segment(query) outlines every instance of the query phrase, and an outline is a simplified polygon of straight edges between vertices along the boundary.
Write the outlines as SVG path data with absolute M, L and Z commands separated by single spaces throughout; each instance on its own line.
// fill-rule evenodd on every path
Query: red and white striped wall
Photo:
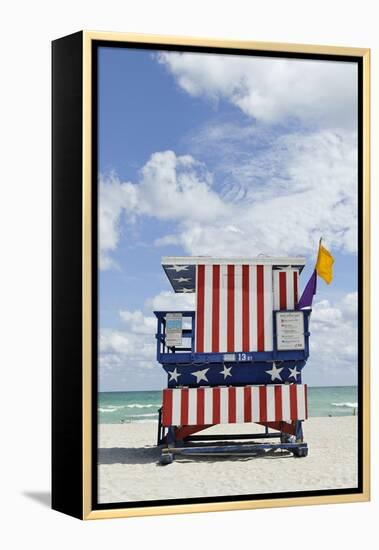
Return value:
M 195 348 L 197 352 L 217 352 L 272 351 L 273 347 L 273 331 L 272 327 L 273 303 L 272 266 L 268 265 L 197 265 L 196 302 L 196 341 Z
M 294 309 L 298 301 L 299 277 L 299 270 L 291 268 L 273 271 L 274 302 L 274 310 L 289 310 Z
M 301 420 L 308 418 L 307 407 L 307 386 L 299 384 L 270 385 L 235 387 L 212 387 L 163 389 L 162 422 L 163 426 L 189 426 L 214 424 L 254 422 L 267 422 Z

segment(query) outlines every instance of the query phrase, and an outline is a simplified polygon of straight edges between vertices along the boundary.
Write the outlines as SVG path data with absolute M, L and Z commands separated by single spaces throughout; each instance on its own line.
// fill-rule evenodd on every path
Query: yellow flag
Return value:
M 316 269 L 317 273 L 328 285 L 332 281 L 333 275 L 333 270 L 334 258 L 326 248 L 320 244 L 317 258 Z

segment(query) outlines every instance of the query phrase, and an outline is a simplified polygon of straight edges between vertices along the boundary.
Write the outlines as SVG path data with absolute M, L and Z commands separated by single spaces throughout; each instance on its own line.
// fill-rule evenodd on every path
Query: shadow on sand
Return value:
M 159 459 L 160 453 L 160 449 L 156 447 L 125 448 L 124 448 L 115 447 L 111 448 L 98 448 L 98 464 L 155 464 Z
M 116 447 L 112 448 L 102 448 L 98 449 L 98 465 L 123 464 L 131 464 L 135 465 L 148 464 L 154 464 L 159 465 L 159 460 L 161 452 L 160 448 L 155 447 L 125 448 Z M 205 462 L 224 461 L 228 462 L 245 461 L 256 459 L 280 459 L 293 457 L 291 452 L 284 450 L 277 450 L 261 451 L 257 450 L 254 454 L 245 455 L 211 456 L 198 455 L 193 457 L 176 455 L 175 462 Z

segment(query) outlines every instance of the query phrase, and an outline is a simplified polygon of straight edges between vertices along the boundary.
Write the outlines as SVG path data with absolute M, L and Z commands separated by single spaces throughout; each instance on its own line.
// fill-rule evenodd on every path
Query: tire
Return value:
M 161 466 L 167 465 L 172 463 L 174 459 L 174 457 L 172 453 L 163 453 L 160 458 L 159 462 Z
M 298 458 L 308 457 L 308 447 L 299 447 L 301 448 L 296 448 L 292 450 L 294 456 Z

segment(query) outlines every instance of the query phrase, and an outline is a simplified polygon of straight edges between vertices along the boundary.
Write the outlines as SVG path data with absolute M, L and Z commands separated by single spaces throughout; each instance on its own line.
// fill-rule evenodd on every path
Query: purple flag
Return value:
M 315 269 L 307 284 L 297 305 L 295 309 L 302 309 L 306 307 L 311 307 L 312 305 L 313 297 L 316 293 L 317 285 L 317 273 Z

